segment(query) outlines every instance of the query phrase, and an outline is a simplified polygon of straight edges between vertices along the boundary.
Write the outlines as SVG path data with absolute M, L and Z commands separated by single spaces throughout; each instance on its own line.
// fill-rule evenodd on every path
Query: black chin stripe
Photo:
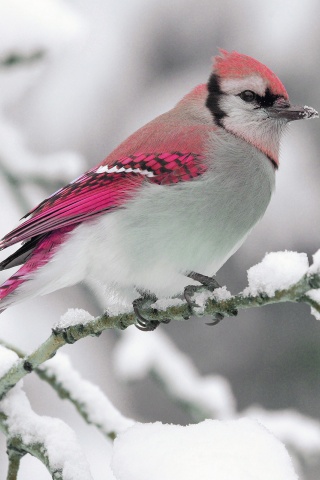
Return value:
M 213 73 L 210 77 L 207 86 L 209 93 L 206 102 L 206 106 L 212 114 L 215 122 L 218 126 L 223 127 L 221 120 L 226 116 L 226 113 L 220 108 L 219 103 L 219 99 L 222 93 L 220 88 L 219 79 L 217 75 Z

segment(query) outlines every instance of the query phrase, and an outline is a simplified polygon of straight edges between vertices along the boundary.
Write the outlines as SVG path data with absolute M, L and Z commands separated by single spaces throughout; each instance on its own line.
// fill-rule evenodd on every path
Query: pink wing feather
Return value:
M 5 236 L 0 243 L 0 250 L 19 242 L 25 242 L 19 249 L 0 264 L 0 270 L 23 264 L 21 268 L 0 287 L 0 303 L 2 310 L 20 299 L 16 291 L 39 268 L 47 263 L 72 230 L 82 222 L 117 208 L 123 208 L 127 200 L 134 197 L 145 182 L 168 185 L 189 181 L 203 174 L 207 170 L 202 155 L 206 137 L 216 127 L 186 121 L 184 114 L 180 112 L 184 98 L 176 108 L 157 118 L 137 131 L 116 148 L 104 161 L 46 199 L 28 214 L 24 222 Z M 203 96 L 203 101 L 207 94 L 207 85 L 201 85 L 192 93 L 190 98 Z M 146 154 L 136 152 L 151 152 Z
M 83 221 L 111 210 L 122 206 L 126 200 L 133 197 L 143 182 L 149 181 L 153 183 L 168 185 L 190 180 L 204 173 L 206 169 L 201 156 L 194 153 L 176 153 L 146 154 L 138 154 L 127 156 L 106 166 L 107 159 L 99 166 L 90 170 L 46 199 L 26 216 L 32 216 L 5 236 L 0 243 L 0 250 L 11 245 L 60 228 L 78 224 Z

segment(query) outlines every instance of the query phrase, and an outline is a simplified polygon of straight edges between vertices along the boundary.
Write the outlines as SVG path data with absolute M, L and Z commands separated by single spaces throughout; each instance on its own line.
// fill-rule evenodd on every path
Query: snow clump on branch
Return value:
M 251 295 L 254 296 L 264 293 L 270 297 L 274 296 L 276 291 L 286 289 L 293 285 L 301 279 L 301 277 L 307 273 L 309 266 L 307 255 L 304 253 L 300 253 L 289 251 L 282 252 L 274 252 L 266 254 L 262 261 L 256 265 L 252 266 L 247 272 L 248 278 L 248 286 L 242 293 L 247 296 Z

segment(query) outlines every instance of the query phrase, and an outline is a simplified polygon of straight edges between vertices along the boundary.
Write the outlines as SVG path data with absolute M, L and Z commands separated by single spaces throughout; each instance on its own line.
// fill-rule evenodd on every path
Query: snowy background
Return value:
M 144 0 L 0 0 L 0 237 L 16 224 L 18 219 L 46 195 L 100 161 L 125 137 L 147 121 L 170 108 L 192 87 L 207 80 L 217 46 L 254 56 L 277 73 L 285 85 L 293 102 L 319 109 L 320 43 L 319 23 L 320 5 L 317 0 L 270 0 L 264 3 L 253 0 L 163 0 L 159 2 Z M 131 328 L 119 339 L 118 333 L 106 332 L 98 339 L 87 339 L 64 349 L 83 376 L 101 387 L 124 415 L 144 422 L 189 423 L 203 416 L 228 415 L 236 410 L 248 416 L 269 416 L 266 422 L 275 422 L 273 430 L 295 450 L 300 450 L 294 439 L 300 439 L 312 459 L 300 458 L 301 478 L 312 480 L 318 478 L 320 441 L 315 430 L 306 426 L 293 410 L 319 420 L 320 378 L 320 326 L 305 305 L 286 304 L 245 311 L 213 328 L 207 327 L 202 320 L 170 323 L 158 334 L 138 332 Z M 319 121 L 293 123 L 283 142 L 275 195 L 265 217 L 243 246 L 218 273 L 218 281 L 235 294 L 247 285 L 246 270 L 261 260 L 266 251 L 291 250 L 313 254 L 320 246 L 320 202 Z M 0 336 L 29 352 L 48 336 L 51 327 L 69 307 L 82 307 L 94 315 L 100 314 L 99 301 L 91 294 L 88 286 L 77 286 L 16 306 L 0 316 Z M 35 412 L 62 418 L 75 430 L 88 459 L 94 480 L 109 478 L 110 447 L 99 432 L 83 423 L 71 405 L 58 399 L 48 386 L 33 375 L 25 380 L 25 389 Z M 178 394 L 170 389 L 170 382 L 175 385 L 174 372 L 205 388 L 207 376 L 221 379 L 215 397 L 222 405 L 201 405 L 200 413 L 182 402 Z M 27 457 L 22 460 L 20 480 L 50 478 L 45 469 L 37 460 Z M 185 373 L 160 359 L 171 358 L 175 345 L 189 356 Z M 0 436 L 0 480 L 5 479 L 6 463 L 4 438 Z M 152 363 L 146 350 L 152 341 L 159 357 Z M 270 415 L 270 411 L 289 410 L 285 413 Z M 202 399 L 210 396 L 203 389 Z

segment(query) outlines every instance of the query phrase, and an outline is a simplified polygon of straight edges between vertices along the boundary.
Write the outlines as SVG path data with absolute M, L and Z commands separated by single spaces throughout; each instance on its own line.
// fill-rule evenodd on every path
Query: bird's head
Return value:
M 313 109 L 306 106 L 302 107 L 291 105 L 286 89 L 277 76 L 267 67 L 251 57 L 235 52 L 228 53 L 224 50 L 220 50 L 220 54 L 214 58 L 213 70 L 207 86 L 208 90 L 206 105 L 211 112 L 215 123 L 226 130 L 244 139 L 258 148 L 270 157 L 274 163 L 278 164 L 278 156 L 280 137 L 287 123 L 294 120 L 318 117 L 318 113 Z

